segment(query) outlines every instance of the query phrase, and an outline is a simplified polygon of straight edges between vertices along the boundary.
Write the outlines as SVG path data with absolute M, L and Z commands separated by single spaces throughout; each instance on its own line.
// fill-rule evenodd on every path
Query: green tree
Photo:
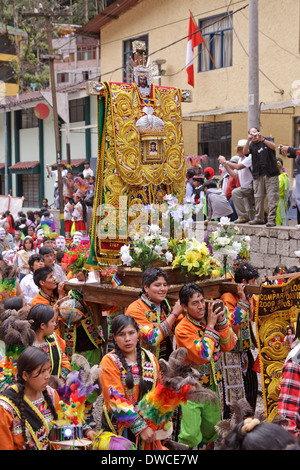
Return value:
M 72 12 L 72 16 L 67 17 L 63 17 L 56 19 L 53 29 L 53 37 L 58 37 L 60 29 L 59 24 L 68 24 L 83 25 L 105 8 L 115 2 L 111 0 L 4 0 L 0 0 L 0 20 L 2 32 L 7 30 L 9 26 L 26 31 L 27 37 L 22 43 L 22 47 L 19 47 L 18 60 L 12 63 L 16 78 L 19 82 L 21 92 L 33 87 L 43 88 L 49 86 L 49 69 L 48 60 L 41 58 L 48 54 L 48 48 L 46 26 L 45 20 L 42 16 L 37 18 L 30 18 L 23 16 L 24 11 L 28 13 L 43 11 L 46 12 L 51 10 L 55 12 L 66 11 Z M 13 42 L 15 38 L 11 36 Z

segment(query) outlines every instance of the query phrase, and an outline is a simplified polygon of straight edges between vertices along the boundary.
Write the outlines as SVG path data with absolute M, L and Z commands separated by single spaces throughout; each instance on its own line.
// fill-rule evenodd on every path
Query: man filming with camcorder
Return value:
M 243 149 L 244 155 L 252 154 L 253 183 L 255 206 L 255 219 L 249 222 L 252 225 L 260 225 L 265 223 L 264 212 L 264 204 L 266 196 L 268 200 L 268 221 L 266 225 L 268 227 L 276 226 L 276 220 L 277 208 L 279 200 L 279 179 L 278 181 L 279 170 L 276 159 L 275 144 L 271 139 L 262 136 L 258 128 L 251 128 L 248 134 L 248 138 Z

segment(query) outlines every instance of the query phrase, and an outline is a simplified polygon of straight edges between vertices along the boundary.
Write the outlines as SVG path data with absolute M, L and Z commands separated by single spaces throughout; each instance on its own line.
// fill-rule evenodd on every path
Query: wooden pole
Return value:
M 58 174 L 59 203 L 60 219 L 60 231 L 61 235 L 65 235 L 64 218 L 63 183 L 62 185 L 61 166 L 61 152 L 59 134 L 59 127 L 57 107 L 57 102 L 55 78 L 54 67 L 54 61 L 52 41 L 52 27 L 51 18 L 54 17 L 58 18 L 62 16 L 72 16 L 72 13 L 68 12 L 60 13 L 48 12 L 38 11 L 40 12 L 28 13 L 23 13 L 23 17 L 41 17 L 45 18 L 47 35 L 49 58 L 50 78 L 52 97 L 52 104 L 54 124 L 55 141 L 56 151 L 56 159 Z
M 216 70 L 216 66 L 212 56 L 206 43 L 206 42 L 203 37 L 200 31 L 199 29 L 199 31 L 203 40 L 203 42 L 209 55 L 210 59 L 211 60 L 214 67 Z M 192 10 L 188 10 L 190 11 L 190 14 L 195 24 L 197 24 L 191 11 Z

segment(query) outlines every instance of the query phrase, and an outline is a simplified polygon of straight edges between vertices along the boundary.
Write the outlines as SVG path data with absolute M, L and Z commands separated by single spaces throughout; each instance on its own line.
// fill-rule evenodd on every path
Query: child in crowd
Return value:
M 67 375 L 72 370 L 68 359 L 65 353 L 65 341 L 58 335 L 54 332 L 57 322 L 57 312 L 49 305 L 41 304 L 37 304 L 31 308 L 27 319 L 32 322 L 31 328 L 35 331 L 35 339 L 33 346 L 43 349 L 48 353 L 51 363 L 51 375 L 54 375 L 60 378 L 66 379 Z

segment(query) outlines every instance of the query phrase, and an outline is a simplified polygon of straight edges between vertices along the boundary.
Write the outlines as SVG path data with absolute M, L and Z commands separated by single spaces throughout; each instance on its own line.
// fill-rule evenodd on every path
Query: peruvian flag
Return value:
M 191 12 L 190 15 L 189 26 L 188 37 L 186 57 L 186 69 L 188 77 L 188 84 L 194 87 L 194 72 L 193 63 L 194 53 L 193 51 L 195 47 L 201 44 L 204 40 L 198 28 L 195 23 Z

